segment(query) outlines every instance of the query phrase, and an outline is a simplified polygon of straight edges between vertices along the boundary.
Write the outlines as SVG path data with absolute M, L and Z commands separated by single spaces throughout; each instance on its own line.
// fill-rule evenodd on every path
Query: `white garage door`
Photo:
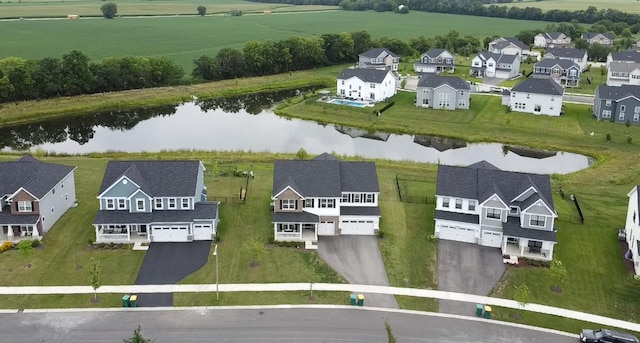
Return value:
M 482 237 L 482 245 L 492 247 L 501 247 L 502 243 L 502 235 L 500 232 L 484 231 L 483 230 Z
M 184 242 L 189 240 L 188 233 L 188 226 L 154 226 L 152 229 L 152 241 L 157 242 Z
M 193 228 L 193 239 L 196 240 L 212 240 L 212 235 L 213 233 L 211 224 L 195 224 Z
M 335 222 L 331 221 L 323 221 L 318 224 L 318 235 L 321 236 L 331 235 L 335 235 Z
M 476 243 L 475 236 L 475 229 L 471 228 L 468 228 L 452 226 L 441 225 L 439 228 L 439 239 L 450 240 L 464 242 L 472 243 Z
M 369 220 L 342 220 L 341 223 L 341 235 L 374 235 L 374 222 Z

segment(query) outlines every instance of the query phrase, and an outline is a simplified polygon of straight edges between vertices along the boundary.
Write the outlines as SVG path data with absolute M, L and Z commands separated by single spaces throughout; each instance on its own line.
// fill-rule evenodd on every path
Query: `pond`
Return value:
M 325 125 L 310 121 L 286 118 L 275 115 L 270 109 L 278 101 L 295 95 L 295 90 L 230 98 L 222 98 L 161 107 L 101 112 L 83 116 L 51 120 L 34 124 L 9 127 L 0 129 L 0 146 L 5 150 L 41 150 L 62 153 L 83 153 L 113 151 L 138 152 L 154 152 L 183 149 L 296 153 L 301 147 L 311 154 L 327 152 L 371 158 L 465 165 L 485 160 L 504 170 L 538 173 L 555 173 L 564 174 L 587 168 L 592 162 L 589 157 L 566 152 L 540 151 L 522 147 L 511 147 L 496 143 L 472 143 L 441 137 L 403 135 L 375 132 L 336 125 Z

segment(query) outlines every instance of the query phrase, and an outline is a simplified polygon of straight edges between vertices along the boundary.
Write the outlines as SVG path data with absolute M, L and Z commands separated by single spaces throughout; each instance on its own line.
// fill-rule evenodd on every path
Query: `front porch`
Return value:
M 41 239 L 36 223 L 32 225 L 4 225 L 0 226 L 0 241 L 8 241 L 16 243 L 24 240 Z
M 317 233 L 317 223 L 274 223 L 274 240 L 282 242 L 317 242 L 318 238 Z
M 94 225 L 96 233 L 96 243 L 125 243 L 146 242 L 150 242 L 149 227 L 145 224 L 99 224 Z
M 508 237 L 510 238 L 504 238 L 502 246 L 502 255 L 515 256 L 521 258 L 525 258 L 535 260 L 548 261 L 552 260 L 552 251 L 547 249 L 542 249 L 543 242 L 518 238 Z

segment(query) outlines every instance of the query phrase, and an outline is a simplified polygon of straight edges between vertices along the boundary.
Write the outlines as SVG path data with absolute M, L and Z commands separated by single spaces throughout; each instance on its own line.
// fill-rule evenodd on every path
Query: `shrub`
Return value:
M 205 16 L 207 10 L 205 6 L 198 6 L 197 9 L 197 13 L 201 16 Z
M 112 19 L 116 16 L 117 12 L 117 5 L 114 3 L 107 3 L 103 5 L 102 5 L 100 9 L 102 12 L 104 17 L 108 19 Z
M 12 242 L 6 241 L 0 245 L 0 253 L 4 252 L 13 248 L 14 246 L 14 244 Z
M 612 134 L 608 133 L 606 135 L 606 141 L 609 142 L 611 141 L 611 135 Z
M 378 233 L 378 237 L 381 239 L 383 239 L 385 235 L 385 231 L 381 229 L 379 229 Z
M 36 238 L 31 241 L 31 245 L 34 249 L 35 248 L 39 246 L 41 242 L 40 240 Z

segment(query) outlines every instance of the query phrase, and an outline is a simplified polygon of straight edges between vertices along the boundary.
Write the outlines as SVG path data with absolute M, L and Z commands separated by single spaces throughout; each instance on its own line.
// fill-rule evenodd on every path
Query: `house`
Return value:
M 534 38 L 534 47 L 544 48 L 565 47 L 571 46 L 571 38 L 560 32 L 546 32 L 537 34 Z
M 562 86 L 571 87 L 578 87 L 580 82 L 581 68 L 578 64 L 572 61 L 564 59 L 550 59 L 544 59 L 534 65 L 533 77 L 542 78 L 550 78 Z
M 607 72 L 607 80 L 606 84 L 610 86 L 629 85 L 640 85 L 640 63 L 627 62 L 621 61 L 612 61 L 609 65 Z
M 439 165 L 437 175 L 435 220 L 435 236 L 441 239 L 464 242 L 486 246 L 500 248 L 503 255 L 548 261 L 553 260 L 553 252 L 556 241 L 556 229 L 554 223 L 557 214 L 554 208 L 550 179 L 548 175 L 503 171 L 487 162 L 483 161 L 466 167 L 460 166 Z
M 399 61 L 400 63 L 400 57 L 389 50 L 385 48 L 374 48 L 360 54 L 359 53 L 357 66 L 358 68 L 379 69 L 383 70 L 388 69 L 394 71 L 398 71 Z
M 213 240 L 217 231 L 219 202 L 207 202 L 207 189 L 204 183 L 204 165 L 199 160 L 176 160 L 174 161 L 110 161 L 107 165 L 97 198 L 99 202 L 99 210 L 93 222 L 97 243 L 128 243 L 137 241 L 148 242 L 185 242 L 197 240 Z
M 422 54 L 419 62 L 414 62 L 414 70 L 419 73 L 438 73 L 446 71 L 453 73 L 455 70 L 455 55 L 445 49 L 433 48 Z
M 501 37 L 496 39 L 489 43 L 487 48 L 488 52 L 499 54 L 527 56 L 531 53 L 529 46 L 517 38 L 513 37 Z
M 625 258 L 632 259 L 636 275 L 640 275 L 640 214 L 639 210 L 640 200 L 639 196 L 640 186 L 635 186 L 627 195 L 629 199 L 625 225 L 626 241 L 629 249 L 625 254 Z
M 448 76 L 443 76 L 435 74 L 427 74 L 420 77 L 417 85 L 416 94 L 416 106 L 421 107 L 439 109 L 447 109 L 451 110 L 460 109 L 468 109 L 470 102 L 470 87 L 469 83 L 460 77 Z
M 613 44 L 614 38 L 613 34 L 607 33 L 601 33 L 590 32 L 586 33 L 582 33 L 581 38 L 585 40 L 589 44 L 599 44 L 604 46 L 611 47 Z
M 511 79 L 520 76 L 520 55 L 516 55 L 500 54 L 488 52 L 479 52 L 472 60 L 471 71 L 471 75 L 479 77 L 486 77 L 506 79 Z
M 596 90 L 592 109 L 593 113 L 597 120 L 604 120 L 624 123 L 629 122 L 635 124 L 640 124 L 640 85 L 624 85 L 616 86 L 600 85 Z
M 612 52 L 608 54 L 607 59 L 606 65 L 608 69 L 611 63 L 616 61 L 620 62 L 631 63 L 640 63 L 640 52 L 632 49 L 628 50 L 619 52 Z
M 275 160 L 274 165 L 274 173 L 272 198 L 273 214 L 272 218 L 275 241 L 287 241 L 306 242 L 310 245 L 315 244 L 320 236 L 353 235 L 376 235 L 379 229 L 380 211 L 378 205 L 380 191 L 375 163 L 371 162 L 353 162 L 341 161 L 329 154 L 324 153 L 310 160 Z
M 542 78 L 530 77 L 517 84 L 509 91 L 503 91 L 502 100 L 502 104 L 508 106 L 512 111 L 553 116 L 559 116 L 561 113 L 564 90 L 559 84 L 552 80 L 547 78 Z
M 577 64 L 581 67 L 581 71 L 587 70 L 587 65 L 588 55 L 586 50 L 582 50 L 571 48 L 548 48 L 543 56 L 543 59 L 562 59 L 569 60 Z
M 76 198 L 74 174 L 76 167 L 44 162 L 30 156 L 24 156 L 15 161 L 0 162 L 0 214 L 0 241 L 11 241 L 15 242 L 25 239 L 39 238 L 46 234 L 69 208 L 75 206 Z
M 382 101 L 396 94 L 396 79 L 391 71 L 387 70 L 352 68 L 346 68 L 339 75 L 337 81 L 337 94 L 342 96 L 361 100 Z

